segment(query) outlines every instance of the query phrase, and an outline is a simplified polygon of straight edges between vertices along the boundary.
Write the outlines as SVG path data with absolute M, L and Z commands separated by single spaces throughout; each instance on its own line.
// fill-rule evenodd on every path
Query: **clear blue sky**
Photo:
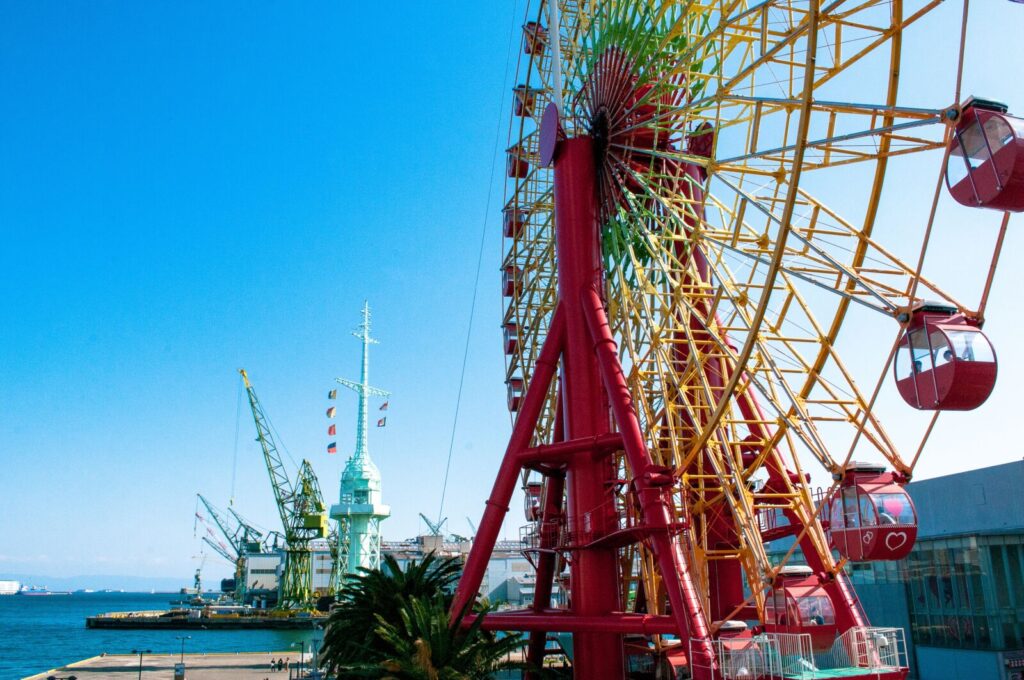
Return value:
M 224 506 L 231 491 L 236 424 L 240 427 L 235 499 L 239 510 L 265 526 L 278 524 L 247 411 L 237 420 L 238 367 L 246 367 L 293 458 L 311 458 L 329 500 L 337 496 L 337 478 L 353 439 L 355 396 L 339 391 L 339 456 L 325 454 L 325 396 L 335 376 L 358 377 L 359 345 L 349 334 L 365 298 L 374 310 L 373 383 L 394 392 L 387 429 L 371 431 L 371 452 L 381 468 L 393 516 L 386 524 L 386 538 L 412 537 L 421 526 L 416 513 L 437 515 L 483 219 L 489 220 L 470 361 L 447 507 L 451 531 L 468 533 L 465 516 L 479 517 L 510 428 L 504 398 L 498 279 L 500 174 L 486 212 L 495 130 L 507 117 L 506 50 L 511 26 L 524 12 L 507 2 L 310 5 L 264 4 L 11 2 L 0 9 L 0 448 L 0 573 L 178 575 L 187 581 L 199 548 L 191 530 L 196 490 Z M 1023 109 L 1019 34 L 1024 8 L 996 0 L 976 2 L 967 85 Z M 1019 458 L 1020 450 L 1000 433 L 999 420 L 1015 412 L 1010 385 L 1023 373 L 1004 360 L 1001 387 L 979 418 L 943 421 L 945 440 L 970 444 L 963 425 L 987 429 L 984 447 L 940 453 L 926 471 L 931 475 Z M 1003 356 L 1023 337 L 1012 300 L 1014 272 L 1006 268 L 994 299 L 990 329 L 1005 336 Z M 919 70 L 909 89 L 927 92 L 930 57 L 922 48 L 908 68 Z M 1020 250 L 1015 233 L 1007 243 L 1008 260 Z M 522 522 L 516 507 L 508 535 Z

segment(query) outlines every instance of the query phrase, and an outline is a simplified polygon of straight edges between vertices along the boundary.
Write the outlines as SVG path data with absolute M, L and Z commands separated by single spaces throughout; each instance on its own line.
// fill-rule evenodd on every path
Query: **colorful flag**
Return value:
M 386 423 L 386 417 L 382 418 L 377 421 L 377 427 L 385 427 Z
M 327 408 L 326 414 L 328 418 L 334 418 L 336 414 L 336 407 L 331 407 Z
M 336 434 L 336 425 L 332 423 L 329 427 L 327 432 L 329 436 L 335 436 Z
M 337 451 L 336 442 L 332 442 L 328 444 L 327 449 L 328 454 L 335 454 Z
M 380 407 L 379 410 L 383 411 L 387 411 L 388 410 L 389 402 L 385 401 Z
M 328 392 L 328 400 L 332 400 L 336 399 L 337 393 L 337 389 L 333 389 Z

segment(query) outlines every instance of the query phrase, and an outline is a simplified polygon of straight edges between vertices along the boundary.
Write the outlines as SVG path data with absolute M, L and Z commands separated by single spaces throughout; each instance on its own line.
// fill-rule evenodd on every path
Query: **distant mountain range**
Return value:
M 107 589 L 134 592 L 147 592 L 151 590 L 166 592 L 177 592 L 180 588 L 192 585 L 191 578 L 167 577 L 143 577 L 123 575 L 86 575 L 67 577 L 60 577 L 32 574 L 0 573 L 0 580 L 16 580 L 25 585 L 45 586 L 51 590 L 62 591 L 66 590 L 70 591 L 84 589 L 102 590 Z M 204 589 L 208 587 L 219 587 L 219 578 L 216 584 L 211 581 L 208 585 L 204 577 Z

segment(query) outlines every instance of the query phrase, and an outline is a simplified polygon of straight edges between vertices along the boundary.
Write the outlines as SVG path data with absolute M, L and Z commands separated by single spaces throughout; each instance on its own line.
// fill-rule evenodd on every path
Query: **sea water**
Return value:
M 276 630 L 184 630 L 170 631 L 85 629 L 85 617 L 112 611 L 163 610 L 170 608 L 169 601 L 181 598 L 178 594 L 122 593 L 75 593 L 70 595 L 25 596 L 21 595 L 0 596 L 0 680 L 18 679 L 103 653 L 130 653 L 134 650 L 148 650 L 152 653 L 178 654 L 181 650 L 180 636 L 192 636 L 185 643 L 185 653 L 262 651 L 291 652 L 298 658 L 301 642 L 309 651 L 314 631 Z

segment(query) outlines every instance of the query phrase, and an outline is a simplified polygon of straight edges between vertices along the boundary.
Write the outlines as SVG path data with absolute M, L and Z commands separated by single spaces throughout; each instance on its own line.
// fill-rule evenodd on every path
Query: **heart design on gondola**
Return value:
M 909 539 L 907 532 L 894 532 L 887 535 L 885 540 L 885 544 L 888 549 L 892 551 L 895 551 L 904 546 Z
M 866 545 L 872 542 L 874 537 L 872 531 L 865 531 L 862 536 L 862 540 Z

